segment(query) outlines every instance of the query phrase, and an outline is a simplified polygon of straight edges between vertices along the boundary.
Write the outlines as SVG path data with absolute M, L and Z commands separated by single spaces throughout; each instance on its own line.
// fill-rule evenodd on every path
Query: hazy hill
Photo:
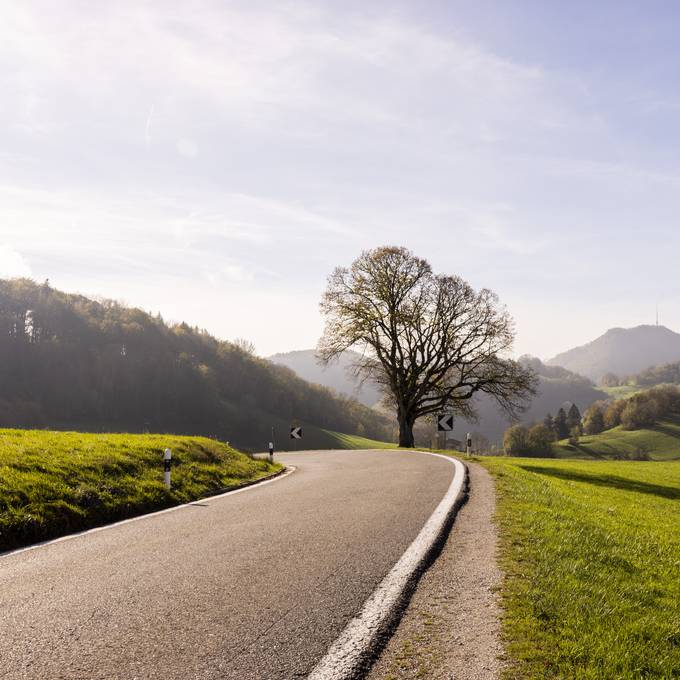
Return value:
M 264 450 L 271 437 L 271 427 L 276 426 L 278 448 L 289 446 L 288 429 L 292 423 L 303 425 L 316 434 L 315 445 L 323 448 L 324 432 L 331 430 L 383 440 L 392 439 L 393 427 L 391 421 L 354 400 L 340 398 L 321 386 L 309 384 L 290 370 L 254 356 L 231 343 L 218 340 L 202 330 L 183 324 L 169 326 L 162 319 L 111 301 L 98 302 L 79 295 L 71 295 L 25 279 L 0 282 L 0 427 L 32 427 L 97 431 L 160 432 L 213 435 L 242 448 Z M 238 335 L 238 320 L 234 320 L 234 335 Z M 328 436 L 328 447 L 336 442 Z
M 539 380 L 538 391 L 525 413 L 521 414 L 520 420 L 527 424 L 543 420 L 548 412 L 554 415 L 560 407 L 568 403 L 575 403 L 582 412 L 595 401 L 608 398 L 606 393 L 596 388 L 589 379 L 558 366 L 547 366 L 535 357 L 524 356 L 520 358 L 521 362 L 529 366 L 537 373 Z M 469 423 L 463 420 L 456 421 L 454 431 L 457 439 L 462 439 L 467 432 L 479 432 L 492 442 L 501 442 L 504 433 L 511 423 L 504 414 L 500 413 L 494 402 L 486 396 L 481 396 L 476 401 L 480 421 L 476 423 Z
M 375 386 L 367 382 L 360 386 L 358 380 L 352 376 L 350 369 L 352 362 L 358 355 L 350 351 L 346 352 L 336 361 L 324 367 L 317 362 L 315 350 L 309 349 L 276 354 L 268 358 L 274 363 L 285 366 L 296 372 L 299 376 L 310 382 L 326 386 L 345 396 L 353 397 L 367 406 L 374 406 L 381 398 L 380 392 Z
M 607 373 L 613 373 L 619 376 L 624 376 L 640 372 L 651 366 L 680 360 L 680 335 L 663 326 L 642 325 L 629 329 L 617 328 L 611 329 L 595 340 L 587 344 L 557 355 L 548 361 L 547 365 L 559 365 L 598 381 Z
M 539 375 L 539 391 L 521 420 L 528 423 L 541 420 L 550 412 L 554 415 L 565 402 L 576 403 L 582 412 L 594 401 L 607 398 L 607 394 L 595 388 L 590 380 L 559 366 L 547 366 L 537 358 L 526 356 L 520 359 Z M 366 383 L 360 393 L 347 370 L 352 358 L 350 353 L 339 363 L 324 369 L 317 364 L 314 350 L 304 350 L 272 356 L 270 360 L 287 366 L 306 379 L 332 388 L 344 394 L 353 394 L 365 404 L 374 404 L 381 398 L 376 388 Z M 480 421 L 474 424 L 461 419 L 455 422 L 454 435 L 456 439 L 463 440 L 467 432 L 478 432 L 493 442 L 500 442 L 507 427 L 511 424 L 491 399 L 481 395 L 476 401 Z M 426 428 L 421 422 L 418 429 L 419 439 L 423 444 L 429 441 Z
M 680 361 L 656 366 L 650 367 L 636 375 L 627 377 L 627 382 L 631 385 L 649 387 L 664 384 L 680 384 Z

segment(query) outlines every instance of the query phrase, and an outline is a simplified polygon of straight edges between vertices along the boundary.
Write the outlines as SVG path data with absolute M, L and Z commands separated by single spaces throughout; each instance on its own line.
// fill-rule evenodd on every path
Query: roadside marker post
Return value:
M 169 490 L 171 489 L 171 450 L 167 447 L 164 452 L 164 479 L 166 488 Z
M 273 464 L 274 446 L 273 442 L 269 442 L 269 462 Z
M 471 434 L 469 433 L 467 434 L 466 445 L 466 453 L 468 456 L 471 455 L 472 449 L 472 441 Z

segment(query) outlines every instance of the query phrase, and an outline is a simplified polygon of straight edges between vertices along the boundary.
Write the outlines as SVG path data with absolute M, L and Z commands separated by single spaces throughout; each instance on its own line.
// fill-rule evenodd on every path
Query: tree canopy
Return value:
M 414 446 L 413 427 L 417 419 L 446 411 L 457 413 L 469 419 L 475 416 L 473 396 L 479 393 L 490 395 L 502 409 L 513 416 L 524 408 L 526 399 L 535 392 L 534 372 L 508 357 L 514 337 L 513 321 L 493 292 L 487 289 L 476 291 L 460 277 L 435 274 L 427 261 L 400 247 L 381 247 L 361 254 L 349 268 L 339 266 L 330 276 L 320 305 L 327 323 L 318 349 L 321 360 L 328 362 L 350 348 L 362 354 L 354 366 L 357 374 L 380 385 L 398 414 L 400 446 Z

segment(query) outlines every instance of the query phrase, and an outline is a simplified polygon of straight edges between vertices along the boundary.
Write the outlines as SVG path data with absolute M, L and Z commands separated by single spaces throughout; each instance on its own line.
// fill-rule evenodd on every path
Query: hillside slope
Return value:
M 680 419 L 660 421 L 653 427 L 630 431 L 617 427 L 599 434 L 582 436 L 576 445 L 570 445 L 566 439 L 553 445 L 555 455 L 560 458 L 591 458 L 600 459 L 648 457 L 652 460 L 666 461 L 671 460 L 680 460 Z
M 628 329 L 618 328 L 610 329 L 603 335 L 589 343 L 562 353 L 547 361 L 548 366 L 559 365 L 598 382 L 606 373 L 613 373 L 619 376 L 624 376 L 640 372 L 651 366 L 680 360 L 680 335 L 663 326 L 643 325 Z
M 628 376 L 627 383 L 632 386 L 643 387 L 648 387 L 665 384 L 672 384 L 676 385 L 680 384 L 680 361 L 653 366 L 634 376 Z
M 231 343 L 220 341 L 203 331 L 184 324 L 169 326 L 162 319 L 111 301 L 98 302 L 24 279 L 0 282 L 0 427 L 34 427 L 93 431 L 170 432 L 179 434 L 216 436 L 246 450 L 265 450 L 274 426 L 282 449 L 288 442 L 288 427 L 295 424 L 383 440 L 392 440 L 393 425 L 383 416 L 351 399 L 338 397 L 325 388 L 307 383 L 292 371 L 249 354 Z
M 372 407 L 380 400 L 381 394 L 375 386 L 367 382 L 362 385 L 351 373 L 351 365 L 357 354 L 351 351 L 344 352 L 338 360 L 325 367 L 319 364 L 316 357 L 316 350 L 308 349 L 276 354 L 267 358 L 274 363 L 285 366 L 296 372 L 302 378 L 310 382 L 328 387 L 345 396 L 355 398 L 366 406 Z
M 547 366 L 534 357 L 523 357 L 519 360 L 528 365 L 536 372 L 539 380 L 537 394 L 531 401 L 525 413 L 520 416 L 521 422 L 528 424 L 543 420 L 548 413 L 555 415 L 559 408 L 568 403 L 575 403 L 582 412 L 593 402 L 607 398 L 607 394 L 593 386 L 590 380 L 557 366 Z M 463 420 L 456 420 L 454 430 L 455 437 L 462 440 L 468 432 L 479 432 L 492 442 L 501 443 L 505 431 L 511 424 L 506 415 L 500 412 L 495 404 L 489 397 L 481 396 L 476 399 L 476 403 L 479 419 L 476 423 Z

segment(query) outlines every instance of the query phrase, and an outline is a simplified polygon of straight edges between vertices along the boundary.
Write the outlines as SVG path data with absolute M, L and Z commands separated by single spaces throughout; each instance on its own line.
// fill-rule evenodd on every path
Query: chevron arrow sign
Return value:
M 303 435 L 302 428 L 300 427 L 291 427 L 290 432 L 290 438 L 293 439 L 302 439 Z
M 437 430 L 447 432 L 453 430 L 454 424 L 454 416 L 451 414 L 443 414 L 438 416 L 437 423 Z

